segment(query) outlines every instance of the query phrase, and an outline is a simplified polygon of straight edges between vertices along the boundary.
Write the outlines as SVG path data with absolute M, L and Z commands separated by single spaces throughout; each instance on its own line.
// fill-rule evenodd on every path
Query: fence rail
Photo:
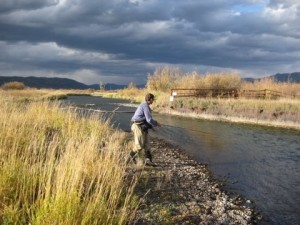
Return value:
M 239 92 L 235 89 L 186 89 L 181 88 L 177 89 L 171 89 L 171 96 L 178 97 L 221 97 L 225 98 L 232 97 L 237 97 L 238 93 Z
M 194 97 L 205 98 L 209 97 L 218 98 L 237 98 L 241 97 L 248 98 L 269 99 L 276 99 L 284 97 L 291 98 L 295 98 L 300 99 L 300 95 L 293 94 L 286 94 L 278 91 L 268 90 L 270 89 L 258 90 L 249 90 L 227 89 L 192 89 L 182 88 L 178 88 L 176 89 L 171 89 L 171 96 L 172 98 L 183 97 Z

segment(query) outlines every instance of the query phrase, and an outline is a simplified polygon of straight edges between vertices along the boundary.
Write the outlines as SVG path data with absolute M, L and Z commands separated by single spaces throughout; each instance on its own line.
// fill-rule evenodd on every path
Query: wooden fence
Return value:
M 263 90 L 242 90 L 239 92 L 239 96 L 241 97 L 250 98 L 270 99 L 277 99 L 284 96 L 283 95 L 281 92 L 265 89 Z
M 225 98 L 232 97 L 237 97 L 238 93 L 239 92 L 235 89 L 184 89 L 178 88 L 180 89 L 171 89 L 171 96 L 178 97 L 221 97 Z
M 237 98 L 242 97 L 247 98 L 268 99 L 276 99 L 284 97 L 289 98 L 296 98 L 300 99 L 300 95 L 290 95 L 280 92 L 267 89 L 261 90 L 249 90 L 227 89 L 194 89 L 178 88 L 176 89 L 171 89 L 171 98 L 184 97 L 200 97 L 205 98 L 209 97 L 218 98 Z

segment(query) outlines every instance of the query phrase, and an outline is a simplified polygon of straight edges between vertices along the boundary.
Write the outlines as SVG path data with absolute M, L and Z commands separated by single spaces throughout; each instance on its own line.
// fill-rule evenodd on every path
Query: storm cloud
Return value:
M 0 76 L 32 76 L 65 77 L 77 80 L 87 84 L 103 82 L 126 83 L 133 82 L 137 84 L 145 83 L 148 73 L 152 73 L 156 67 L 167 65 L 179 67 L 188 71 L 195 70 L 201 73 L 226 72 L 230 71 L 239 73 L 243 77 L 261 77 L 280 72 L 293 72 L 300 71 L 300 2 L 295 0 L 215 0 L 209 1 L 187 0 L 109 0 L 44 0 L 1 0 L 0 5 Z

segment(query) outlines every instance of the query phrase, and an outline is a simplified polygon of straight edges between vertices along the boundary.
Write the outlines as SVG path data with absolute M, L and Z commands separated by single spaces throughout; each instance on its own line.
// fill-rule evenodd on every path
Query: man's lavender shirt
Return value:
M 136 110 L 135 113 L 132 118 L 131 121 L 139 122 L 144 121 L 148 121 L 146 122 L 153 126 L 157 126 L 158 125 L 157 121 L 153 119 L 151 114 L 151 110 L 147 102 L 143 102 L 145 103 L 141 103 Z

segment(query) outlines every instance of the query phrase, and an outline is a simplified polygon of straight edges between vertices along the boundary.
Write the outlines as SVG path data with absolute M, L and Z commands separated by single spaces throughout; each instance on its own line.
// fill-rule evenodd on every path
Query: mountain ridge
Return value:
M 25 86 L 35 88 L 39 88 L 60 89 L 93 89 L 97 90 L 101 89 L 99 84 L 95 84 L 87 85 L 71 79 L 67 78 L 62 78 L 54 77 L 50 78 L 46 77 L 37 77 L 31 76 L 27 77 L 13 76 L 0 76 L 0 86 L 4 84 L 5 83 L 11 82 L 15 82 L 15 81 L 24 83 Z M 123 89 L 123 88 L 127 87 L 127 85 L 110 83 L 106 83 L 108 84 L 105 84 L 105 90 L 110 90 Z M 144 87 L 144 85 L 137 85 L 137 87 Z
M 39 77 L 31 76 L 27 77 L 13 76 L 0 76 L 0 85 L 1 87 L 4 83 L 13 82 L 15 81 L 24 83 L 25 86 L 35 88 L 63 89 L 91 89 L 100 90 L 100 84 L 95 84 L 87 85 L 71 79 L 67 78 L 61 78 L 55 77 L 51 78 L 45 77 Z M 295 72 L 293 73 L 277 73 L 277 74 L 262 78 L 243 78 L 243 80 L 250 82 L 258 81 L 265 78 L 271 78 L 279 82 L 300 83 L 300 72 Z M 124 84 L 120 84 L 108 83 L 104 85 L 105 90 L 110 90 L 123 89 L 128 86 Z M 137 85 L 138 88 L 142 88 L 146 85 Z
M 300 83 L 300 72 L 295 72 L 291 73 L 278 73 L 274 75 L 269 76 L 261 78 L 244 78 L 243 80 L 250 82 L 258 81 L 266 78 L 270 78 L 273 79 L 278 82 L 296 83 Z

